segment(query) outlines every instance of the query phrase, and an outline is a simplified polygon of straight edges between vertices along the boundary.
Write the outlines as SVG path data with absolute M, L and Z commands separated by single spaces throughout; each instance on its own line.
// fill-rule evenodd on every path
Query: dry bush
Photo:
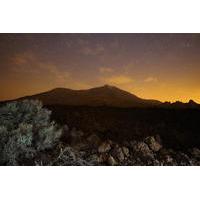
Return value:
M 51 111 L 43 108 L 41 102 L 33 100 L 26 100 L 22 101 L 19 101 L 8 103 L 4 106 L 0 108 L 0 165 L 20 165 L 26 160 L 30 160 L 40 152 L 46 150 L 53 148 L 58 141 L 60 137 L 62 132 L 55 123 L 50 121 L 50 117 Z

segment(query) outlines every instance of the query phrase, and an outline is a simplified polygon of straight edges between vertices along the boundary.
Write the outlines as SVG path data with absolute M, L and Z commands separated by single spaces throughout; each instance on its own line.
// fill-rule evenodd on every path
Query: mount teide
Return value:
M 108 85 L 104 85 L 106 86 L 98 87 L 86 90 L 74 90 L 63 88 L 58 88 L 42 93 L 31 96 L 29 96 L 23 97 L 17 100 L 26 99 L 37 99 L 43 102 L 44 105 L 58 105 L 81 106 L 101 106 L 124 107 L 146 107 L 159 105 L 162 103 L 156 100 L 148 100 L 140 98 L 130 93 L 113 86 Z

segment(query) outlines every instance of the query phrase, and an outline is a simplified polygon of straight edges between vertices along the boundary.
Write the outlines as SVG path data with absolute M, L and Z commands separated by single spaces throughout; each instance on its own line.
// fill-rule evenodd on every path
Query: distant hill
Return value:
M 120 107 L 124 108 L 133 107 L 142 107 L 146 108 L 147 107 L 170 108 L 175 108 L 179 109 L 188 108 L 200 108 L 200 104 L 198 104 L 191 99 L 188 103 L 184 103 L 177 101 L 173 103 L 167 102 L 163 103 L 157 100 L 148 99 L 144 99 L 140 98 L 133 94 L 113 86 L 107 85 L 103 86 L 84 90 L 75 90 L 64 88 L 56 88 L 52 90 L 38 94 L 30 96 L 26 96 L 15 100 L 32 99 L 37 99 L 43 102 L 44 105 L 54 105 L 77 106 L 103 106 Z M 6 102 L 10 102 L 9 100 L 4 102 L 0 102 L 1 105 Z
M 156 100 L 148 100 L 137 97 L 137 96 L 113 86 L 107 85 L 103 86 L 85 90 L 75 90 L 63 88 L 56 88 L 52 90 L 42 93 L 31 96 L 28 96 L 17 99 L 17 100 L 26 99 L 37 99 L 43 102 L 44 105 L 60 105 L 81 106 L 81 105 L 88 106 L 102 106 L 125 107 L 137 107 L 156 106 L 161 104 L 161 102 Z
M 192 100 L 188 100 L 190 101 L 188 103 L 184 103 L 179 101 L 173 102 L 175 103 L 166 102 L 161 104 L 161 107 L 166 108 L 178 108 L 182 109 L 187 108 L 196 108 L 200 109 L 200 104 L 199 104 Z

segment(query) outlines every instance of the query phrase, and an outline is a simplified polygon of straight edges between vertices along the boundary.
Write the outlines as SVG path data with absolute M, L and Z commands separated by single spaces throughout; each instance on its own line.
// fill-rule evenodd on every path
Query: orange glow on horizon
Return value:
M 127 91 L 141 98 L 159 100 L 163 102 L 168 101 L 173 102 L 178 101 L 187 102 L 191 99 L 200 104 L 200 81 L 199 77 L 200 71 L 200 34 L 0 34 L 0 49 L 2 50 L 0 56 L 0 101 L 18 98 L 23 96 L 32 95 L 50 90 L 59 87 L 74 89 L 85 89 L 102 86 L 106 84 L 115 86 Z

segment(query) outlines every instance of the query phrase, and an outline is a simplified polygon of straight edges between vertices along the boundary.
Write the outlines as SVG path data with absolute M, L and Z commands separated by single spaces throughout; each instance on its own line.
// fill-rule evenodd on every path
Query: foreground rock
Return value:
M 145 141 L 147 143 L 149 147 L 152 151 L 157 152 L 162 148 L 162 145 L 158 142 L 157 142 L 155 138 L 151 136 L 151 137 L 146 138 Z
M 200 159 L 200 150 L 197 148 L 193 148 L 191 151 L 192 156 L 194 156 L 194 158 L 199 159 Z
M 116 158 L 119 162 L 123 162 L 125 158 L 124 154 L 122 150 L 122 148 L 121 148 L 117 146 L 117 147 L 114 148 L 111 154 L 112 154 L 114 158 Z
M 118 164 L 116 160 L 111 156 L 109 156 L 107 161 L 108 163 L 108 165 L 113 166 L 117 165 Z
M 96 134 L 92 134 L 86 137 L 84 135 L 81 131 L 72 130 L 70 134 L 72 139 L 72 149 L 68 148 L 61 152 L 59 157 L 54 164 L 57 165 L 94 165 L 125 166 L 177 166 L 200 165 L 200 152 L 199 148 L 192 148 L 187 150 L 183 152 L 179 150 L 170 149 L 163 146 L 162 141 L 159 136 L 150 136 L 143 139 L 139 141 L 138 140 L 126 141 L 121 144 L 115 142 L 110 140 L 103 140 L 98 136 Z
M 103 142 L 98 148 L 98 152 L 101 153 L 105 153 L 111 150 L 111 146 L 110 141 L 105 141 L 107 142 Z
M 129 157 L 129 149 L 126 147 L 122 147 L 122 150 L 125 156 L 128 157 Z
M 79 165 L 84 165 L 84 160 L 86 165 L 107 165 L 114 166 L 118 165 L 125 166 L 127 165 L 132 166 L 177 166 L 200 165 L 200 149 L 196 147 L 184 151 L 184 152 L 164 147 L 163 143 L 159 135 L 151 136 L 144 138 L 140 140 L 124 141 L 120 144 L 112 140 L 107 139 L 107 140 L 100 138 L 101 135 L 93 134 L 85 136 L 83 132 L 73 129 L 69 131 L 68 127 L 65 127 L 65 132 L 68 132 L 71 138 L 71 145 L 75 151 L 76 158 L 69 154 L 66 154 L 66 150 L 60 157 L 59 162 L 61 162 L 65 165 L 70 162 L 70 163 L 74 164 L 77 159 Z

